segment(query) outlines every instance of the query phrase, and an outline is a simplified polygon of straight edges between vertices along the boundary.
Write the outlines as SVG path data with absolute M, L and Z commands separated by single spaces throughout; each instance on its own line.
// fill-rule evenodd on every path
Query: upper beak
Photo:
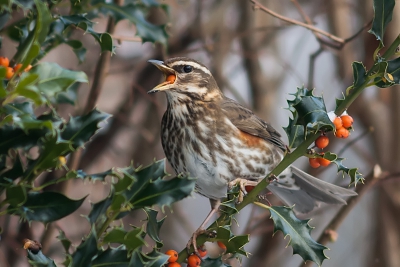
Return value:
M 152 90 L 148 91 L 148 94 L 157 93 L 155 92 L 164 91 L 170 89 L 173 87 L 173 84 L 176 78 L 176 74 L 174 69 L 170 68 L 169 67 L 165 65 L 163 61 L 155 60 L 148 60 L 149 63 L 151 63 L 157 67 L 164 75 L 164 79 L 167 78 L 167 80 L 153 88 Z M 172 80 L 170 79 L 168 79 L 170 75 L 172 75 L 174 76 Z

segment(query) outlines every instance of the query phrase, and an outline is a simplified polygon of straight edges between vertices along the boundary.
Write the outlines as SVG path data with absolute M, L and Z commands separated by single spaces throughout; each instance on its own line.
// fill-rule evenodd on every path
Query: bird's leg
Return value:
M 198 255 L 197 240 L 196 240 L 198 236 L 207 232 L 207 231 L 205 228 L 206 225 L 210 220 L 215 213 L 217 213 L 221 202 L 220 200 L 216 200 L 210 199 L 211 209 L 211 210 L 203 222 L 199 227 L 192 235 L 192 236 L 187 244 L 187 249 L 190 250 L 190 248 L 193 244 L 194 251 L 196 255 Z
M 245 187 L 248 186 L 253 186 L 253 187 L 257 185 L 258 183 L 257 181 L 253 181 L 245 179 L 239 178 L 236 179 L 228 183 L 228 187 L 231 188 L 237 184 L 238 183 L 239 183 L 240 189 L 238 198 L 238 202 L 241 203 L 243 200 L 243 196 L 246 191 Z

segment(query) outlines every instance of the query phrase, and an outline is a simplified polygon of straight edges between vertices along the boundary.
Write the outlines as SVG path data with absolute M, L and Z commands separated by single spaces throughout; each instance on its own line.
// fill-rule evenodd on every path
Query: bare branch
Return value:
M 341 38 L 322 30 L 315 27 L 299 21 L 292 19 L 286 17 L 272 11 L 261 4 L 258 1 L 254 0 L 250 0 L 254 5 L 255 8 L 263 11 L 283 21 L 296 25 L 301 26 L 319 34 L 323 35 L 336 42 L 340 44 L 344 44 L 345 40 Z

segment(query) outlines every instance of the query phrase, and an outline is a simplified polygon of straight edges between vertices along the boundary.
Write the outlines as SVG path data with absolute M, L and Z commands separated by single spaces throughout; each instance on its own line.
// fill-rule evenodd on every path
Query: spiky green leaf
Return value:
M 383 38 L 385 30 L 388 24 L 392 19 L 393 11 L 395 4 L 395 0 L 374 0 L 373 3 L 374 13 L 374 17 L 372 27 L 369 31 L 369 33 L 374 34 L 379 41 L 383 44 Z
M 55 192 L 29 192 L 27 195 L 27 199 L 23 205 L 17 206 L 10 205 L 7 210 L 9 214 L 16 214 L 29 221 L 37 221 L 47 223 L 55 221 L 67 216 L 77 210 L 82 204 L 86 197 L 79 200 L 74 200 L 70 199 L 62 194 Z
M 312 227 L 308 224 L 309 220 L 300 220 L 294 215 L 293 208 L 273 206 L 269 208 L 271 216 L 274 222 L 274 234 L 278 231 L 282 231 L 285 237 L 289 236 L 289 240 L 288 245 L 292 246 L 293 250 L 293 254 L 298 254 L 302 257 L 305 262 L 309 260 L 314 262 L 320 267 L 323 261 L 328 257 L 324 254 L 324 250 L 327 248 L 313 240 L 310 234 L 312 229 Z

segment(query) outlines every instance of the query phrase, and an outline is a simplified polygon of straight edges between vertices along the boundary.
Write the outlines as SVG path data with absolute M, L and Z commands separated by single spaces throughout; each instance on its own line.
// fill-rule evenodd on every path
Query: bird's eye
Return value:
M 189 65 L 184 65 L 183 70 L 185 73 L 190 73 L 191 71 L 192 73 L 193 67 Z

